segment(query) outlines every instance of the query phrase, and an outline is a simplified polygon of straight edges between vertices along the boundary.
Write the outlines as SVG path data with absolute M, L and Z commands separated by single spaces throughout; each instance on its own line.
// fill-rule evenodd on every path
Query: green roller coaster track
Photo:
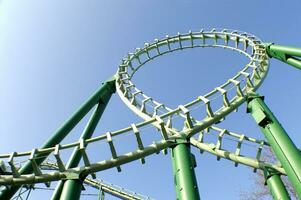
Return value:
M 267 184 L 274 199 L 290 199 L 285 187 L 279 176 L 288 176 L 298 196 L 301 197 L 301 154 L 284 129 L 265 103 L 263 97 L 256 93 L 267 74 L 269 67 L 269 58 L 276 58 L 301 70 L 301 49 L 276 45 L 272 43 L 264 43 L 255 36 L 245 32 L 226 29 L 211 29 L 165 37 L 161 39 L 157 39 L 152 43 L 145 43 L 144 48 L 137 48 L 134 53 L 130 53 L 123 58 L 115 75 L 101 84 L 98 90 L 85 102 L 78 109 L 41 147 L 25 152 L 14 152 L 0 155 L 1 162 L 0 179 L 0 199 L 15 199 L 28 192 L 27 199 L 37 183 L 44 183 L 48 188 L 53 181 L 59 181 L 53 193 L 52 199 L 79 199 L 84 185 L 88 185 L 99 190 L 99 199 L 104 199 L 105 193 L 124 199 L 152 199 L 96 179 L 96 172 L 112 168 L 116 168 L 120 173 L 124 164 L 138 160 L 144 165 L 147 156 L 160 152 L 167 153 L 167 148 L 171 149 L 171 155 L 177 200 L 196 200 L 200 198 L 194 170 L 196 160 L 190 149 L 194 147 L 199 149 L 201 153 L 207 152 L 216 156 L 218 160 L 222 158 L 232 161 L 235 165 L 241 164 L 257 170 L 263 170 Z M 235 76 L 206 94 L 198 97 L 187 103 L 172 109 L 166 105 L 155 100 L 136 87 L 132 80 L 138 70 L 145 64 L 165 54 L 192 48 L 221 48 L 231 50 L 246 56 L 249 61 Z M 105 133 L 91 137 L 111 97 L 115 92 L 132 111 L 143 119 L 140 123 L 134 123 L 122 129 Z M 235 111 L 243 103 L 247 103 L 247 112 L 251 114 L 267 140 L 260 140 L 216 126 L 216 124 L 225 119 L 227 115 Z M 79 140 L 69 144 L 60 144 L 70 132 L 93 108 L 94 110 Z M 109 146 L 111 158 L 97 161 L 91 161 L 91 153 L 87 148 L 93 144 Z M 135 148 L 125 153 L 119 153 L 118 145 L 114 144 L 114 139 L 126 134 L 132 135 L 136 144 Z M 262 160 L 262 149 L 269 146 L 273 151 L 280 164 Z M 241 149 L 243 143 L 249 143 L 257 147 L 253 157 L 243 155 Z M 237 142 L 235 151 L 228 150 L 223 144 L 227 136 Z M 155 138 L 154 142 L 148 145 L 143 139 L 144 129 Z M 63 162 L 62 153 L 69 150 L 74 150 L 67 163 Z M 209 142 L 205 139 L 208 133 L 215 133 L 216 143 Z M 213 101 L 218 104 L 218 108 L 212 106 Z M 19 160 L 26 160 L 20 164 Z M 55 161 L 50 161 L 51 156 Z

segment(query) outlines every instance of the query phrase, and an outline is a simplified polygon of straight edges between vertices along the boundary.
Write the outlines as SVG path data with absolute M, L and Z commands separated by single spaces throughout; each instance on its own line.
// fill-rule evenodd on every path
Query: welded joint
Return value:
M 68 171 L 68 170 L 64 172 L 61 173 L 64 174 L 64 178 L 61 180 L 81 180 L 81 176 L 80 173 L 82 172 L 72 171 Z
M 108 84 L 109 88 L 108 88 L 112 94 L 116 92 L 116 85 L 115 87 L 116 83 L 115 85 L 116 81 L 117 75 L 113 75 L 113 76 L 106 80 L 107 81 L 102 82 L 102 85 L 107 84 Z
M 265 183 L 263 184 L 267 185 L 267 180 L 271 177 L 275 175 L 280 176 L 281 176 L 281 173 L 271 168 L 267 167 L 263 167 L 264 176 L 265 178 Z
M 247 113 L 251 113 L 251 114 L 255 120 L 255 121 L 259 126 L 263 127 L 267 125 L 270 121 L 270 117 L 268 115 L 264 110 L 261 105 L 260 103 L 259 108 L 255 109 L 253 107 L 254 101 L 256 101 L 259 99 L 264 100 L 264 97 L 259 95 L 259 94 L 252 92 L 248 94 L 247 101 Z
M 264 46 L 267 54 L 271 59 L 273 56 L 273 55 L 270 49 L 271 45 L 274 45 L 274 43 L 264 43 Z

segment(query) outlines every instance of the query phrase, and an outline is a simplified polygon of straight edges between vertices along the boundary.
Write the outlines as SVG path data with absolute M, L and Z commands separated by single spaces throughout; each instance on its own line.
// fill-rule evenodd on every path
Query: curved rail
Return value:
M 60 155 L 58 147 L 46 149 L 37 150 L 34 152 L 40 152 L 52 150 L 52 154 L 56 160 L 56 165 L 59 166 L 58 171 L 54 172 L 45 171 L 39 167 L 36 168 L 35 173 L 20 175 L 16 174 L 17 168 L 13 161 L 15 157 L 23 155 L 27 156 L 27 153 L 19 153 L 11 154 L 8 163 L 11 167 L 12 175 L 0 175 L 0 185 L 16 185 L 40 183 L 45 183 L 51 181 L 55 181 L 68 178 L 70 176 L 86 176 L 90 174 L 110 168 L 119 167 L 122 165 L 135 160 L 142 159 L 152 154 L 157 153 L 171 146 L 176 144 L 175 138 L 170 137 L 166 140 L 162 140 L 146 147 L 141 148 L 142 141 L 140 137 L 140 143 L 137 139 L 138 146 L 140 145 L 140 149 L 121 155 L 117 155 L 114 145 L 110 139 L 108 141 L 112 151 L 112 158 L 94 163 L 90 163 L 88 154 L 86 150 L 86 145 L 83 149 L 83 142 L 88 144 L 88 140 L 79 142 L 78 146 L 72 144 L 62 145 L 63 147 L 74 148 L 78 148 L 84 156 L 84 166 L 74 168 L 66 170 L 64 164 L 59 155 Z M 238 163 L 257 169 L 262 169 L 266 166 L 272 168 L 285 175 L 283 168 L 277 164 L 264 161 L 261 160 L 261 152 L 264 147 L 269 147 L 268 143 L 262 140 L 251 138 L 242 134 L 232 132 L 213 126 L 207 129 L 210 133 L 215 131 L 216 140 L 215 144 L 206 142 L 206 135 L 205 131 L 200 131 L 198 139 L 190 138 L 190 143 L 201 150 L 202 152 L 205 151 L 215 155 L 218 159 L 223 158 L 227 159 L 235 163 L 236 167 Z M 241 155 L 241 149 L 246 142 L 256 147 L 254 157 Z M 230 139 L 236 143 L 236 148 L 234 152 L 227 150 L 221 145 Z M 100 136 L 89 139 L 89 142 L 94 141 L 95 143 Z M 32 158 L 28 161 L 34 165 L 34 156 L 31 155 Z M 1 155 L 1 157 L 5 157 L 8 155 Z M 226 138 L 227 136 L 231 138 Z
M 170 36 L 160 40 L 156 39 L 155 42 L 150 44 L 146 43 L 144 49 L 137 48 L 135 53 L 131 53 L 123 59 L 117 71 L 116 90 L 121 98 L 127 106 L 144 120 L 148 120 L 159 113 L 163 113 L 160 117 L 167 122 L 170 128 L 177 131 L 182 131 L 183 134 L 189 137 L 217 122 L 221 120 L 228 114 L 233 111 L 247 99 L 245 97 L 248 92 L 256 90 L 261 84 L 267 74 L 269 63 L 269 58 L 265 51 L 265 47 L 261 41 L 254 36 L 244 32 L 234 31 L 224 29 L 220 30 L 213 29 L 209 31 L 191 32 L 170 37 Z M 230 49 L 245 55 L 250 61 L 247 65 L 232 78 L 225 83 L 206 94 L 184 105 L 180 105 L 174 109 L 169 109 L 163 104 L 156 101 L 151 97 L 148 96 L 136 87 L 132 81 L 134 74 L 145 64 L 158 57 L 172 52 L 190 48 L 196 48 L 199 47 L 209 47 Z M 196 118 L 190 110 L 191 108 L 200 106 L 206 114 L 196 121 L 190 118 Z M 183 120 L 183 126 L 177 127 L 172 126 L 173 119 L 181 113 L 187 116 Z M 219 108 L 213 108 L 210 104 L 217 94 L 223 97 L 219 99 Z M 229 95 L 231 89 L 236 89 L 236 95 Z

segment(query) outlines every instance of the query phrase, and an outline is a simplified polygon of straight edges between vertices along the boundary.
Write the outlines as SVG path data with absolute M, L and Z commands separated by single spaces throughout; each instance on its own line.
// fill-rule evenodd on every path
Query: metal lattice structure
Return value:
M 274 57 L 301 69 L 301 61 L 296 57 L 301 57 L 300 49 L 264 43 L 253 35 L 243 32 L 224 29 L 212 29 L 166 37 L 162 39 L 156 39 L 153 43 L 149 43 L 124 57 L 115 75 L 110 79 L 104 82 L 100 87 L 52 136 L 45 144 L 38 148 L 25 152 L 14 152 L 0 155 L 1 163 L 0 185 L 1 185 L 0 199 L 17 198 L 26 191 L 31 191 L 37 183 L 44 183 L 48 187 L 52 181 L 60 181 L 53 193 L 52 199 L 79 199 L 84 183 L 101 191 L 102 199 L 104 192 L 123 199 L 150 199 L 150 197 L 139 195 L 96 179 L 96 172 L 116 167 L 119 173 L 123 164 L 139 160 L 144 164 L 147 156 L 161 151 L 166 155 L 168 147 L 171 150 L 176 189 L 178 199 L 199 199 L 198 189 L 194 172 L 195 159 L 190 152 L 190 146 L 200 149 L 201 153 L 207 152 L 216 156 L 219 161 L 222 157 L 233 162 L 235 166 L 239 164 L 245 165 L 257 170 L 263 170 L 266 175 L 266 180 L 275 199 L 290 199 L 280 178 L 281 175 L 287 175 L 295 188 L 298 195 L 301 196 L 301 154 L 263 101 L 262 97 L 255 93 L 262 83 L 268 72 L 270 57 Z M 161 56 L 174 52 L 193 48 L 221 48 L 235 51 L 246 56 L 250 60 L 238 73 L 223 84 L 183 105 L 179 105 L 175 108 L 170 108 L 165 104 L 158 102 L 136 87 L 132 80 L 138 70 L 145 64 Z M 91 137 L 111 96 L 115 92 L 132 111 L 142 118 L 142 122 L 130 125 L 120 130 L 108 132 Z M 242 103 L 247 103 L 249 111 L 266 137 L 267 141 L 257 139 L 219 127 L 216 124 L 225 119 L 227 115 L 235 111 Z M 79 140 L 68 144 L 60 144 L 81 119 L 94 107 L 93 113 Z M 88 149 L 91 145 L 106 146 L 110 149 L 110 158 L 92 161 L 91 154 Z M 123 135 L 130 135 L 135 147 L 121 154 L 113 141 Z M 264 161 L 261 157 L 262 151 L 265 147 L 272 148 L 277 158 L 281 164 Z M 242 144 L 250 144 L 255 147 L 254 156 L 241 154 Z M 143 137 L 145 130 L 154 136 L 153 143 L 146 143 Z M 235 151 L 228 149 L 224 144 L 228 139 L 235 141 L 236 145 Z M 67 164 L 65 163 L 62 154 L 69 150 L 74 150 Z M 210 132 L 216 137 L 215 143 L 209 142 L 205 139 Z M 54 159 L 53 163 L 48 161 L 50 157 Z

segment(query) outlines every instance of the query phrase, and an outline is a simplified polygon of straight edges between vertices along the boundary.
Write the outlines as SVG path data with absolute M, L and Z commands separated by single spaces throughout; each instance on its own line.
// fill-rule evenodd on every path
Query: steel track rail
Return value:
M 194 146 L 202 150 L 213 154 L 219 158 L 225 158 L 237 164 L 238 163 L 257 169 L 263 169 L 263 167 L 268 166 L 276 170 L 282 174 L 285 174 L 281 166 L 260 160 L 261 158 L 261 152 L 263 147 L 270 147 L 267 142 L 246 136 L 242 134 L 232 132 L 213 126 L 208 128 L 208 129 L 216 132 L 217 140 L 216 144 L 208 143 L 205 140 L 206 136 L 204 131 L 200 132 L 199 139 L 197 140 L 193 138 L 190 139 L 190 143 Z M 86 176 L 92 173 L 119 166 L 123 164 L 147 157 L 148 156 L 161 151 L 175 144 L 175 138 L 167 140 L 164 140 L 150 145 L 141 150 L 141 149 L 113 158 L 95 163 L 90 163 L 90 165 L 86 165 L 79 167 L 63 171 L 50 172 L 41 170 L 42 174 L 38 175 L 34 173 L 17 176 L 13 174 L 11 175 L 0 175 L 0 185 L 19 185 L 26 184 L 43 183 L 65 179 L 69 176 L 79 175 Z M 256 146 L 255 156 L 254 158 L 240 154 L 242 145 L 247 142 Z M 224 136 L 228 136 L 238 144 L 235 152 L 228 151 L 222 148 L 222 143 L 227 142 Z M 67 144 L 68 148 L 75 148 L 78 146 L 74 146 Z M 16 153 L 15 155 L 26 155 L 28 153 Z M 42 152 L 46 150 L 41 149 L 37 152 Z M 91 138 L 92 141 L 96 142 L 99 140 L 92 140 L 95 138 Z M 55 151 L 55 147 L 51 152 L 53 154 Z M 56 159 L 56 165 L 60 165 Z M 2 157 L 6 157 L 5 153 Z
M 137 193 L 121 187 L 114 184 L 109 183 L 102 180 L 89 178 L 90 177 L 86 177 L 84 180 L 84 183 L 89 186 L 102 191 L 106 193 L 110 194 L 118 198 L 128 200 L 153 200 L 150 197 L 143 195 Z M 42 163 L 41 167 L 42 167 L 48 170 L 58 170 L 58 167 L 56 163 L 53 163 L 49 161 L 45 161 L 47 162 Z
M 137 48 L 135 53 L 129 53 L 122 61 L 117 71 L 116 90 L 120 97 L 129 108 L 138 115 L 145 120 L 149 120 L 159 112 L 163 113 L 161 116 L 162 120 L 166 121 L 172 130 L 182 131 L 184 129 L 186 130 L 180 133 L 189 137 L 221 120 L 228 114 L 237 109 L 240 105 L 246 101 L 246 96 L 249 92 L 257 90 L 263 81 L 267 73 L 269 64 L 269 58 L 265 50 L 265 47 L 259 39 L 252 35 L 242 32 L 223 29 L 223 30 L 212 29 L 208 31 L 191 32 L 170 37 L 170 36 L 160 40 L 156 39 L 152 44 L 146 43 L 144 48 Z M 176 51 L 200 47 L 202 48 L 209 47 L 230 49 L 238 52 L 246 56 L 250 61 L 246 66 L 233 77 L 220 86 L 215 88 L 210 92 L 184 105 L 180 105 L 174 109 L 169 109 L 165 104 L 157 102 L 151 97 L 145 94 L 135 86 L 132 80 L 135 74 L 143 65 L 160 56 Z M 190 110 L 194 106 L 200 106 L 208 114 L 199 119 L 192 115 Z M 181 113 L 187 116 L 183 120 L 183 126 L 177 127 L 172 127 L 172 120 Z M 210 104 L 212 100 L 216 95 L 220 95 L 220 108 L 213 108 Z M 231 89 L 235 89 L 237 94 L 230 96 L 229 94 Z M 153 125 L 159 128 L 158 124 Z M 193 121 L 191 118 L 198 119 Z

